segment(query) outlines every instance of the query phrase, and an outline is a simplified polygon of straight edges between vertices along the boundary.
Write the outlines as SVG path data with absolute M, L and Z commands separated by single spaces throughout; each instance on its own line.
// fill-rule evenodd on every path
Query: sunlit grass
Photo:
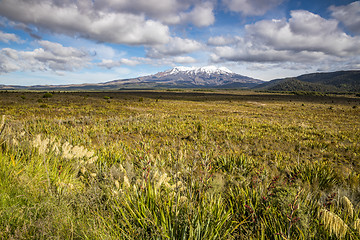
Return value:
M 360 155 L 360 99 L 355 97 L 307 96 L 281 95 L 234 91 L 195 93 L 190 90 L 178 92 L 56 93 L 45 99 L 43 93 L 0 92 L 0 112 L 4 117 L 1 124 L 0 177 L 0 239 L 147 239 L 332 239 L 359 239 Z

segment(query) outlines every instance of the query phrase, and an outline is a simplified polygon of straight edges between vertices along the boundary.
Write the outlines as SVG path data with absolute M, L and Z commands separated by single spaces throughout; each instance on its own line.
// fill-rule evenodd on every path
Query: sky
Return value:
M 267 81 L 277 78 L 296 76 L 308 73 L 360 69 L 360 1 L 334 0 L 153 0 L 0 0 L 0 84 L 13 85 L 27 85 L 96 83 L 142 76 L 152 74 L 170 69 L 176 66 L 189 66 L 200 67 L 210 65 L 227 68 L 236 73 Z

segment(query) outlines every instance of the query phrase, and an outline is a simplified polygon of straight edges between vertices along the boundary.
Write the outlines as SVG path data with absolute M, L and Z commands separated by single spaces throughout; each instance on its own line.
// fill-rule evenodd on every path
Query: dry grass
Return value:
M 177 91 L 155 91 L 88 93 L 53 93 L 51 98 L 44 98 L 42 92 L 0 92 L 0 114 L 4 116 L 0 125 L 1 134 L 0 165 L 0 239 L 167 239 L 329 239 L 334 238 L 359 239 L 360 153 L 360 106 L 360 99 L 352 96 L 302 96 L 234 91 L 195 92 L 191 90 Z

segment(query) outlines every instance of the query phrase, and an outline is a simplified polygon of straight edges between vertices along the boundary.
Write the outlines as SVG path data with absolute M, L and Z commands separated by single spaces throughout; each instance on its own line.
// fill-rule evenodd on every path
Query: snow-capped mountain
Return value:
M 61 89 L 82 90 L 111 90 L 137 88 L 155 88 L 160 87 L 171 88 L 171 87 L 180 88 L 250 88 L 262 83 L 263 81 L 245 76 L 235 73 L 224 67 L 208 66 L 203 67 L 176 67 L 172 69 L 152 75 L 129 79 L 116 80 L 103 83 L 95 84 L 60 85 L 52 86 L 32 86 L 28 87 L 24 86 L 0 86 L 0 89 L 9 90 L 13 89 L 46 90 L 57 90 Z
M 228 88 L 237 87 L 244 87 L 246 88 L 255 86 L 259 84 L 263 83 L 263 81 L 245 76 L 235 73 L 224 67 L 208 66 L 196 68 L 197 67 L 176 67 L 172 69 L 152 75 L 137 78 L 133 79 L 121 80 L 119 81 L 127 81 L 128 84 L 130 80 L 136 80 L 138 84 L 143 83 L 155 83 L 159 86 L 165 86 L 169 87 L 173 86 L 180 87 L 230 87 Z
M 197 67 L 183 67 L 179 66 L 181 67 L 176 67 L 170 70 L 166 71 L 165 72 L 165 73 L 172 74 L 176 74 L 181 72 L 184 73 L 194 75 L 201 73 L 203 74 L 205 73 L 210 75 L 211 74 L 230 74 L 234 73 L 225 67 L 221 67 L 219 68 L 215 66 L 208 66 L 196 68 Z

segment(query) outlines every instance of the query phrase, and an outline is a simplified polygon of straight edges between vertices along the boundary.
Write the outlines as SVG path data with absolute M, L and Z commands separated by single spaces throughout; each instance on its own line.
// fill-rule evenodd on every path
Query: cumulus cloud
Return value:
M 90 63 L 91 59 L 88 53 L 71 47 L 65 47 L 60 44 L 47 41 L 37 41 L 41 47 L 31 51 L 19 51 L 9 48 L 3 48 L 0 52 L 0 73 L 7 73 L 15 71 L 72 71 L 83 68 Z
M 360 34 L 360 1 L 357 1 L 344 6 L 332 6 L 328 9 L 332 12 L 331 14 L 334 18 L 340 21 L 349 29 L 353 32 L 357 34 Z
M 0 3 L 0 14 L 10 20 L 16 22 L 17 25 L 36 39 L 40 39 L 40 35 L 34 33 L 32 26 L 52 32 L 90 39 L 100 42 L 107 42 L 120 44 L 137 45 L 149 45 L 164 44 L 168 42 L 170 38 L 169 28 L 166 24 L 192 24 L 198 27 L 203 27 L 208 26 L 214 23 L 215 17 L 213 11 L 214 5 L 212 0 L 207 1 L 185 0 L 163 0 L 160 4 L 158 0 L 139 0 L 135 1 L 131 0 L 62 0 L 2 0 Z
M 200 27 L 205 27 L 213 24 L 215 20 L 215 17 L 213 13 L 213 4 L 209 2 L 205 2 L 198 5 L 196 5 L 192 11 L 180 14 L 180 21 L 186 23 L 186 22 L 193 23 L 195 26 Z
M 14 42 L 20 43 L 21 41 L 21 40 L 17 35 L 10 33 L 4 33 L 4 32 L 0 30 L 0 41 L 5 43 Z
M 165 24 L 169 24 L 171 25 L 176 24 L 191 23 L 199 27 L 208 26 L 214 23 L 215 18 L 213 12 L 213 4 L 210 2 L 205 2 L 194 0 L 162 0 L 161 3 L 157 0 L 139 0 L 135 1 L 131 0 L 104 0 L 100 1 L 94 1 L 95 7 L 109 12 L 126 12 L 136 14 L 136 15 L 143 14 L 150 18 L 158 20 Z
M 287 21 L 286 19 L 272 20 L 264 20 L 245 26 L 246 33 L 244 38 L 238 38 L 235 43 L 228 45 L 215 47 L 211 59 L 216 62 L 223 61 L 269 62 L 283 62 L 287 61 L 294 62 L 310 62 L 321 61 L 325 59 L 331 59 L 335 61 L 346 58 L 355 57 L 360 53 L 360 37 L 353 37 L 346 34 L 338 28 L 338 22 L 333 19 L 328 20 L 321 17 L 308 11 L 299 10 L 291 12 L 291 18 Z
M 202 44 L 195 40 L 189 39 L 184 39 L 177 37 L 175 37 L 170 40 L 168 44 L 155 46 L 151 48 L 147 49 L 147 56 L 151 58 L 160 58 L 168 56 L 176 56 L 189 53 L 200 50 L 202 48 Z
M 164 22 L 169 23 L 178 22 L 179 18 L 175 12 L 186 10 L 190 5 L 189 1 L 166 0 L 162 0 L 160 4 L 158 0 L 139 0 L 135 1 L 129 0 L 120 0 L 122 1 L 114 0 L 106 0 L 98 1 L 100 0 L 95 0 L 94 5 L 96 9 L 100 9 L 107 12 L 127 12 L 132 13 L 137 15 L 141 14 L 145 14 L 152 18 L 158 19 Z
M 291 12 L 291 17 L 288 22 L 284 19 L 280 20 L 263 20 L 251 25 L 246 25 L 246 30 L 252 40 L 265 44 L 272 47 L 277 50 L 284 50 L 318 52 L 341 57 L 358 54 L 360 53 L 360 49 L 357 47 L 360 43 L 360 38 L 356 37 L 352 37 L 341 31 L 338 27 L 338 22 L 335 20 L 328 20 L 310 12 L 301 10 Z
M 101 11 L 94 8 L 94 3 L 90 0 L 72 1 L 68 0 L 64 1 L 52 0 L 2 0 L 0 3 L 0 14 L 8 19 L 26 24 L 31 24 L 48 30 L 54 32 L 74 36 L 78 36 L 102 42 L 107 42 L 134 45 L 166 43 L 169 39 L 169 28 L 156 20 L 147 19 L 141 14 L 137 15 L 125 12 L 111 12 Z
M 323 59 L 325 58 L 325 54 L 318 52 L 301 51 L 296 53 L 290 50 L 277 50 L 267 47 L 261 47 L 263 48 L 254 47 L 242 48 L 226 46 L 224 47 L 216 47 L 214 50 L 214 54 L 211 55 L 211 60 L 215 62 L 230 61 L 260 62 L 288 62 L 286 61 L 295 62 L 311 62 Z
M 283 2 L 283 0 L 223 0 L 224 3 L 230 11 L 239 12 L 243 14 L 245 16 L 259 16 L 264 14 L 271 9 L 277 6 Z

